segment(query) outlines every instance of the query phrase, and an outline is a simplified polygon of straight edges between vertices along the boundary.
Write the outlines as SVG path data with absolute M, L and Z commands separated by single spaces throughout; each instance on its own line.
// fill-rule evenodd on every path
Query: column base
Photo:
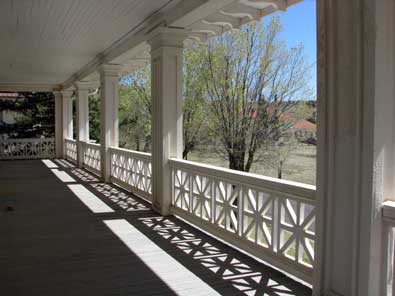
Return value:
M 153 202 L 151 207 L 154 212 L 159 214 L 163 216 L 169 216 L 173 214 L 171 212 L 170 209 L 166 209 L 162 208 L 162 207 L 159 203 L 155 202 Z

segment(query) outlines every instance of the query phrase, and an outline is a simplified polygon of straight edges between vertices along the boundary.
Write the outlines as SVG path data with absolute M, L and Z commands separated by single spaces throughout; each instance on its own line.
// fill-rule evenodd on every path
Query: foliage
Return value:
M 150 65 L 147 64 L 132 74 L 122 78 L 119 90 L 120 103 L 119 116 L 120 119 L 119 124 L 121 145 L 131 149 L 138 150 L 149 151 L 151 146 L 151 113 L 152 109 L 151 98 L 151 86 Z M 201 48 L 192 48 L 185 51 L 184 58 L 184 97 L 183 136 L 184 142 L 183 157 L 186 158 L 189 152 L 195 149 L 197 144 L 201 142 L 203 137 L 202 128 L 205 122 L 204 110 L 205 100 L 204 87 L 201 72 L 202 71 L 200 62 L 202 53 Z
M 250 23 L 237 32 L 228 32 L 205 43 L 200 43 L 184 51 L 184 92 L 183 137 L 184 143 L 183 158 L 187 159 L 188 153 L 207 141 L 212 144 L 219 144 L 216 150 L 228 159 L 230 168 L 249 172 L 253 163 L 264 161 L 265 155 L 264 150 L 274 146 L 289 130 L 292 123 L 288 115 L 292 113 L 292 119 L 307 118 L 314 115 L 310 106 L 302 101 L 311 97 L 311 90 L 308 83 L 311 67 L 304 62 L 303 47 L 287 48 L 279 37 L 281 26 L 277 18 L 273 18 L 267 25 L 261 22 Z M 149 64 L 134 73 L 123 78 L 120 87 L 120 132 L 121 144 L 132 149 L 149 151 L 151 137 L 151 101 Z
M 151 150 L 151 87 L 150 66 L 147 64 L 132 74 L 125 77 L 121 80 L 119 91 L 119 98 L 120 102 L 119 113 L 119 118 L 120 146 L 139 151 L 140 150 L 147 152 Z
M 183 139 L 184 145 L 183 154 L 183 158 L 187 160 L 188 153 L 194 150 L 198 144 L 203 142 L 207 136 L 207 128 L 208 125 L 206 113 L 206 94 L 204 86 L 204 82 L 202 74 L 203 70 L 202 58 L 204 53 L 200 47 L 193 47 L 184 51 L 184 94 L 183 117 Z M 206 133 L 202 133 L 204 129 Z
M 307 97 L 311 94 L 307 81 L 310 75 L 310 68 L 305 62 L 303 56 L 303 47 L 287 48 L 279 38 L 281 27 L 277 18 L 273 18 L 267 26 L 260 22 L 254 22 L 247 25 L 237 32 L 229 32 L 202 45 L 205 49 L 203 72 L 206 87 L 211 118 L 217 136 L 221 145 L 222 151 L 228 159 L 230 168 L 243 171 L 249 171 L 253 163 L 257 161 L 257 151 L 266 144 L 276 142 L 289 128 L 291 124 L 284 115 L 289 111 L 291 105 L 286 102 Z
M 22 138 L 29 138 L 54 137 L 54 97 L 52 93 L 48 92 L 20 92 L 16 100 L 0 100 L 0 110 L 7 110 L 16 112 L 15 123 L 11 126 L 3 126 L 0 132 L 4 133 L 11 132 L 13 137 Z
M 97 94 L 93 95 L 90 95 L 88 99 L 89 99 L 89 138 L 97 143 L 100 143 L 100 96 Z

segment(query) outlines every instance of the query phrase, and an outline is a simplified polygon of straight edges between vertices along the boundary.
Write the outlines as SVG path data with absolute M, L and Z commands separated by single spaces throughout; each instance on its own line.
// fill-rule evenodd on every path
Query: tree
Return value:
M 141 150 L 141 141 L 144 141 L 143 151 L 149 151 L 151 144 L 151 117 L 152 107 L 150 66 L 147 64 L 130 75 L 123 77 L 119 88 L 120 102 L 120 119 L 119 123 L 121 138 L 124 140 L 122 144 L 132 149 Z M 184 51 L 184 73 L 183 136 L 184 141 L 183 158 L 187 158 L 188 153 L 193 150 L 203 137 L 201 131 L 205 121 L 204 112 L 205 101 L 204 84 L 201 73 L 201 58 L 202 53 L 201 48 L 191 48 Z
M 146 152 L 150 151 L 151 147 L 151 110 L 152 106 L 151 101 L 151 90 L 150 67 L 148 64 L 129 75 L 122 78 L 119 90 L 120 103 L 119 118 L 120 137 L 123 141 L 122 145 L 128 148 L 134 149 L 138 151 L 142 150 Z M 141 145 L 142 141 L 144 143 L 142 148 Z
M 47 138 L 54 137 L 54 124 L 55 120 L 54 116 L 54 95 L 50 92 L 20 92 L 16 100 L 1 100 L 0 109 L 12 111 L 16 112 L 15 123 L 10 127 L 5 126 L 3 132 L 7 132 L 12 130 L 12 134 L 16 137 L 21 138 L 36 138 L 45 137 Z
M 89 138 L 97 143 L 100 143 L 100 96 L 96 94 L 94 95 L 90 95 L 88 99 L 89 101 Z
M 264 156 L 262 158 L 264 163 L 277 171 L 277 178 L 282 179 L 283 175 L 283 171 L 284 165 L 297 145 L 297 141 L 293 135 L 289 134 L 282 137 L 276 142 L 271 145 L 266 147 L 265 151 L 263 152 Z
M 205 135 L 202 133 L 202 129 L 205 124 L 206 95 L 202 73 L 202 54 L 203 56 L 202 48 L 198 47 L 192 47 L 184 51 L 184 93 L 183 116 L 183 143 L 184 147 L 183 152 L 183 158 L 187 160 L 188 153 L 194 150 L 199 143 L 201 143 Z
M 208 99 L 210 114 L 215 126 L 215 132 L 222 147 L 221 151 L 228 158 L 229 168 L 248 172 L 254 162 L 259 161 L 257 152 L 264 146 L 277 141 L 289 128 L 291 123 L 285 116 L 291 105 L 286 103 L 295 99 L 305 98 L 309 96 L 310 91 L 308 83 L 311 67 L 305 63 L 303 56 L 303 46 L 288 49 L 279 38 L 281 27 L 278 18 L 273 18 L 266 26 L 261 22 L 254 22 L 250 23 L 237 32 L 229 32 L 219 37 L 214 38 L 205 44 L 201 44 L 205 49 L 203 72 Z

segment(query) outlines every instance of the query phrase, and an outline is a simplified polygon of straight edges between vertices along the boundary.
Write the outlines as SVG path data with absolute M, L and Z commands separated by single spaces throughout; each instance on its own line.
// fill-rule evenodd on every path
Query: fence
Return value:
M 173 212 L 183 218 L 228 242 L 308 282 L 312 282 L 312 269 L 314 261 L 315 226 L 315 187 L 308 185 L 255 175 L 177 159 L 172 159 L 170 163 L 172 168 L 172 178 Z
M 0 140 L 0 160 L 11 159 L 33 159 L 50 158 L 54 158 L 54 138 L 26 138 L 24 139 L 12 139 Z

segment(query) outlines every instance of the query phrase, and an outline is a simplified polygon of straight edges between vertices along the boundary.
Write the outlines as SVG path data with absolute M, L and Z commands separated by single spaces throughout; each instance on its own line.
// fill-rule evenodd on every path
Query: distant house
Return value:
M 292 126 L 292 130 L 294 134 L 296 139 L 302 142 L 308 141 L 312 142 L 316 141 L 316 124 L 313 123 L 305 119 L 298 119 Z
M 280 115 L 280 119 L 290 123 L 291 124 L 288 136 L 293 136 L 300 142 L 308 143 L 312 144 L 316 144 L 316 131 L 317 129 L 316 124 L 309 121 L 305 119 L 299 119 L 295 118 L 295 115 L 290 112 L 285 112 Z M 255 111 L 252 114 L 252 118 L 256 118 L 259 112 Z M 272 113 L 274 112 L 272 108 L 268 107 L 267 110 L 268 113 Z

